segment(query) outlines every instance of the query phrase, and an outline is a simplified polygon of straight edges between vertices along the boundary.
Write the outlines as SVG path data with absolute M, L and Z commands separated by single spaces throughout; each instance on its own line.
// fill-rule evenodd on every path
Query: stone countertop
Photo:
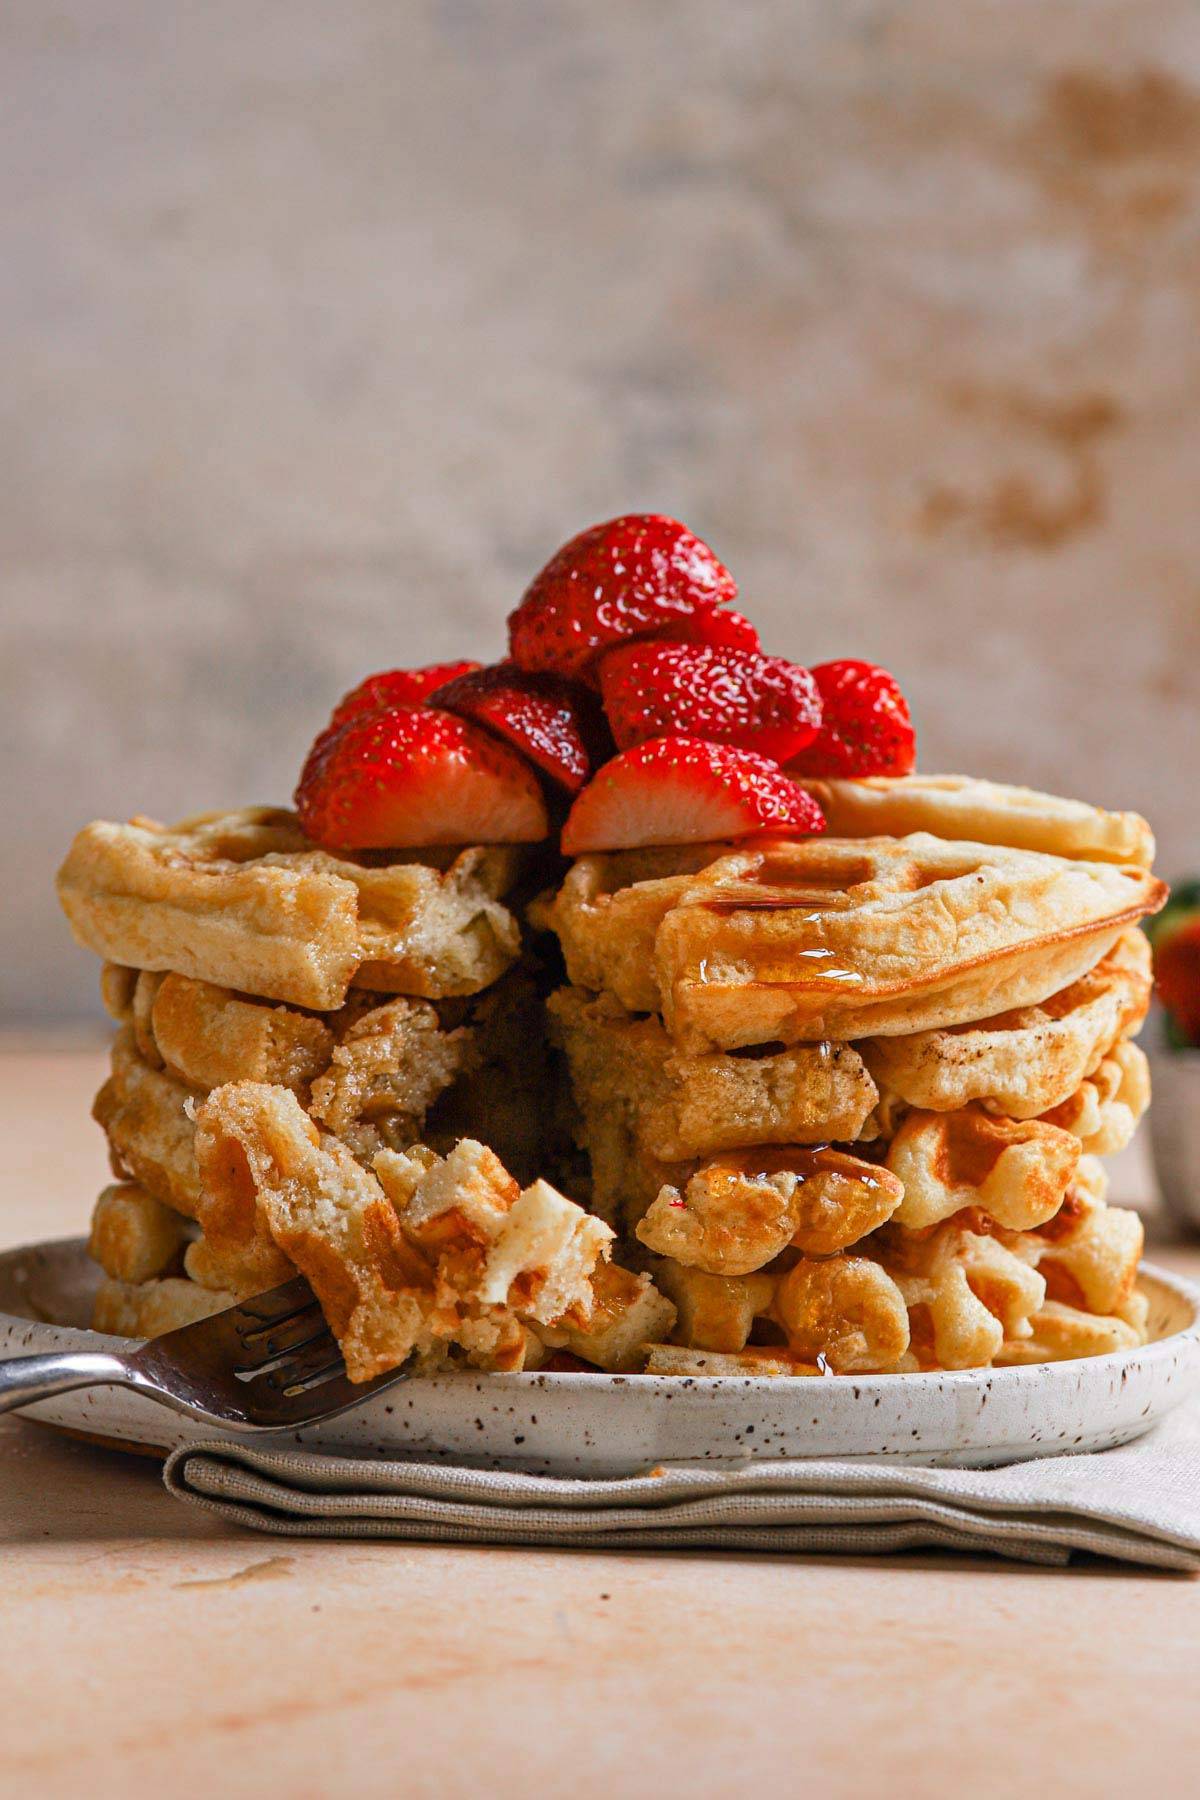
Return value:
M 0 1794 L 238 1796 L 522 1794 L 566 1786 L 574 1797 L 809 1792 L 836 1800 L 884 1784 L 896 1796 L 1008 1796 L 1050 1775 L 1060 1797 L 1123 1792 L 1152 1774 L 1157 1795 L 1190 1793 L 1200 1751 L 1200 1714 L 1190 1702 L 1200 1661 L 1200 1582 L 1087 1563 L 1062 1574 L 942 1554 L 877 1559 L 595 1554 L 267 1540 L 222 1525 L 167 1498 L 155 1462 L 95 1449 L 19 1419 L 0 1420 L 0 1557 L 5 1658 Z M 0 1245 L 79 1232 L 106 1170 L 100 1137 L 86 1115 L 103 1066 L 100 1049 L 0 1050 Z M 1154 1241 L 1155 1259 L 1200 1276 L 1200 1249 Z

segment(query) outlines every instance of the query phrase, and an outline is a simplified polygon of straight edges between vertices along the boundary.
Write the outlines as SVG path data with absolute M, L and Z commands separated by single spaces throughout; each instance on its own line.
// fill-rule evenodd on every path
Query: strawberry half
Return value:
M 812 673 L 783 659 L 701 645 L 650 640 L 611 650 L 600 660 L 599 675 L 602 701 L 618 747 L 622 749 L 669 732 L 745 748 L 782 764 L 815 739 L 821 724 L 821 702 Z
M 574 678 L 588 678 L 595 658 L 602 650 L 624 639 L 648 636 L 688 637 L 701 641 L 728 642 L 720 610 L 737 595 L 736 582 L 709 547 L 682 524 L 665 516 L 633 514 L 592 527 L 563 545 L 534 579 L 509 620 L 510 651 L 517 664 L 528 671 L 548 671 Z M 735 614 L 734 636 L 742 643 L 753 628 Z
M 894 678 L 885 669 L 860 661 L 837 660 L 812 667 L 822 706 L 822 726 L 814 741 L 788 764 L 789 772 L 798 777 L 855 778 L 881 775 L 898 776 L 911 772 L 915 763 L 915 734 L 906 700 Z
M 595 737 L 595 698 L 558 676 L 526 673 L 509 661 L 461 675 L 433 693 L 430 703 L 479 723 L 514 745 L 544 773 L 572 793 L 577 793 L 589 777 L 593 764 L 588 748 L 589 737 Z
M 818 804 L 769 760 L 745 750 L 685 737 L 660 737 L 625 751 L 603 767 L 574 803 L 561 835 L 564 854 L 737 838 L 767 832 L 779 835 L 814 834 L 824 829 L 824 817 Z
M 336 728 L 357 715 L 400 705 L 418 705 L 444 685 L 481 667 L 476 661 L 462 660 L 415 669 L 386 671 L 369 676 L 343 697 L 331 715 L 330 728 Z
M 538 778 L 521 757 L 480 729 L 450 713 L 431 708 L 400 706 L 352 717 L 339 730 L 323 732 L 313 746 L 296 790 L 295 805 L 304 831 L 315 842 L 343 849 L 382 849 L 537 841 L 548 835 L 549 822 Z

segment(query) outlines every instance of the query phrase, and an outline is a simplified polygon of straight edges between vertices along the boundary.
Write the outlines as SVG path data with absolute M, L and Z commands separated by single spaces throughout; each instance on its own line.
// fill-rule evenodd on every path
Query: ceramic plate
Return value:
M 791 1457 L 876 1457 L 983 1466 L 1055 1453 L 1106 1448 L 1136 1438 L 1200 1386 L 1200 1288 L 1144 1264 L 1139 1282 L 1150 1302 L 1151 1343 L 1132 1351 L 1081 1360 L 1002 1370 L 807 1379 L 673 1378 L 587 1374 L 453 1375 L 405 1383 L 365 1401 L 359 1410 L 283 1441 L 365 1456 L 416 1455 L 425 1459 L 523 1467 L 535 1472 L 614 1474 L 653 1464 Z M 53 1351 L 127 1347 L 126 1342 L 85 1329 L 99 1272 L 87 1257 L 84 1239 L 67 1239 L 0 1254 L 0 1358 Z M 163 1449 L 214 1434 L 137 1395 L 116 1389 L 81 1390 L 29 1409 L 31 1416 L 124 1446 Z

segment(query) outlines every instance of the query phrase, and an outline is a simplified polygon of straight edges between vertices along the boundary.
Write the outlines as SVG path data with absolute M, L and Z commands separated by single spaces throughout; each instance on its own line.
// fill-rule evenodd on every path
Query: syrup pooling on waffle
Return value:
M 901 840 L 778 842 L 720 858 L 696 874 L 624 882 L 621 864 L 585 857 L 569 875 L 550 913 L 574 984 L 612 993 L 631 1011 L 660 1011 L 679 1047 L 691 1052 L 777 1041 L 787 1043 L 904 1034 L 984 1018 L 1006 1006 L 1036 1004 L 1089 971 L 1135 919 L 1161 905 L 1166 889 L 1151 876 L 1133 867 L 1078 862 L 996 846 L 953 844 L 921 834 Z
M 488 669 L 467 662 L 372 675 L 342 700 L 305 761 L 293 812 L 268 809 L 84 828 L 60 874 L 62 900 L 79 940 L 105 956 L 104 1000 L 121 1027 L 97 1108 L 120 1180 L 96 1201 L 90 1243 L 104 1274 L 96 1323 L 131 1334 L 164 1330 L 302 1271 L 312 1283 L 357 1380 L 414 1356 L 420 1369 L 561 1367 L 760 1377 L 970 1368 L 1094 1353 L 1143 1341 L 1147 1308 L 1135 1285 L 1142 1236 L 1136 1217 L 1106 1206 L 1097 1156 L 1127 1142 L 1149 1098 L 1145 1059 L 1130 1041 L 1146 1010 L 1150 974 L 1136 921 L 1163 903 L 1145 821 L 1019 788 L 914 773 L 915 735 L 903 693 L 887 671 L 849 660 L 804 669 L 763 652 L 752 624 L 728 608 L 737 586 L 712 551 L 677 521 L 636 515 L 585 531 L 549 561 L 511 618 L 509 660 Z M 520 917 L 533 880 L 552 877 L 554 837 L 573 866 Z
M 830 1256 L 865 1237 L 893 1215 L 905 1196 L 901 1182 L 887 1169 L 832 1148 L 789 1147 L 729 1152 L 704 1160 L 677 1185 L 664 1184 L 636 1229 L 637 1240 L 655 1253 L 716 1275 L 744 1275 L 763 1268 L 791 1246 L 809 1257 Z

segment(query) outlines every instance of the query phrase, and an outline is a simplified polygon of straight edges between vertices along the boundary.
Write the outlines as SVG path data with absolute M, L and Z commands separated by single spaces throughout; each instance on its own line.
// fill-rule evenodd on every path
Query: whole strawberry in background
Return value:
M 1200 1048 L 1200 879 L 1179 884 L 1163 912 L 1146 926 L 1152 945 L 1156 991 L 1167 1017 L 1167 1039 L 1174 1049 Z
M 624 640 L 648 636 L 709 643 L 745 650 L 758 649 L 758 634 L 746 619 L 728 609 L 738 585 L 710 547 L 679 521 L 657 514 L 631 514 L 591 527 L 562 546 L 533 580 L 509 620 L 510 655 L 522 669 L 593 681 L 595 660 L 603 651 Z

